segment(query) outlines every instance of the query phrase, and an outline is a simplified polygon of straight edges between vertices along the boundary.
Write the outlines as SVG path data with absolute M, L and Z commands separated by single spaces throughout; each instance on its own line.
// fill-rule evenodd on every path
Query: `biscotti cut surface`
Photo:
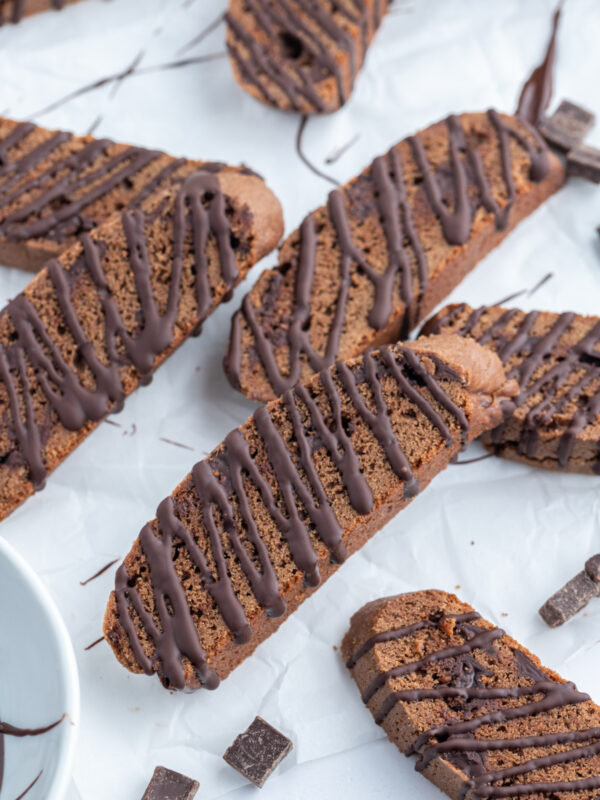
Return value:
M 502 416 L 501 405 L 517 388 L 506 381 L 497 356 L 460 337 L 434 337 L 413 346 L 396 345 L 326 370 L 259 410 L 200 463 L 158 507 L 157 518 L 145 526 L 119 571 L 105 616 L 104 633 L 120 662 L 132 672 L 158 673 L 165 688 L 214 687 L 257 647 L 339 565 L 413 498 L 471 438 L 497 423 Z
M 388 0 L 341 0 L 335 3 L 321 0 L 230 0 L 227 16 L 227 46 L 236 81 L 256 99 L 281 109 L 307 113 L 324 113 L 338 110 L 349 98 L 356 78 L 362 66 L 369 46 L 387 9 Z
M 484 434 L 481 441 L 498 455 L 540 467 L 590 474 L 600 474 L 600 318 L 567 313 L 560 314 L 541 311 L 528 312 L 496 306 L 473 309 L 463 303 L 444 308 L 424 328 L 424 333 L 449 332 L 472 337 L 485 347 L 497 352 L 504 364 L 508 375 L 518 381 L 521 389 L 514 414 L 495 430 Z
M 417 756 L 417 769 L 454 800 L 493 798 L 544 800 L 597 800 L 600 788 L 600 707 L 569 682 L 541 664 L 539 659 L 452 594 L 431 590 L 372 601 L 355 614 L 342 645 L 342 654 L 369 710 L 401 752 Z
M 399 143 L 389 153 L 376 159 L 359 177 L 329 195 L 328 204 L 306 217 L 300 228 L 285 241 L 279 253 L 279 267 L 263 273 L 234 316 L 225 368 L 232 384 L 253 400 L 267 400 L 339 359 L 351 358 L 370 346 L 397 341 L 408 334 L 516 224 L 561 185 L 565 169 L 532 128 L 517 119 L 491 111 L 486 114 L 467 114 L 451 117 Z
M 67 132 L 47 130 L 27 122 L 21 123 L 0 117 L 0 263 L 35 271 L 48 259 L 59 254 L 76 241 L 77 237 L 107 220 L 110 215 L 126 208 L 139 208 L 151 195 L 181 184 L 185 177 L 201 169 L 215 169 L 222 166 L 184 159 L 176 159 L 162 152 L 113 142 L 107 139 L 96 139 L 91 136 L 76 137 Z
M 0 26 L 6 23 L 11 23 L 15 24 L 21 21 L 24 17 L 52 9 L 59 10 L 70 3 L 77 2 L 77 0 L 0 0 Z
M 153 370 L 200 325 L 258 259 L 275 246 L 282 232 L 280 205 L 261 180 L 233 168 L 217 168 L 192 174 L 180 187 L 148 198 L 143 209 L 124 211 L 91 232 L 40 271 L 23 291 L 0 314 L 0 520 L 44 483 L 45 478 L 111 410 L 117 410 L 138 384 L 150 381 Z

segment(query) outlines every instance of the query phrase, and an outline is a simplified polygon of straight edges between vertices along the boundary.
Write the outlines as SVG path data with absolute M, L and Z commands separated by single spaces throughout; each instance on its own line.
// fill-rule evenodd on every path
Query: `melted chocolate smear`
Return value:
M 468 618 L 465 624 L 457 624 L 456 629 L 466 637 L 465 642 L 430 654 L 419 661 L 403 664 L 379 675 L 363 693 L 363 702 L 368 703 L 389 680 L 401 676 L 414 674 L 430 665 L 453 659 L 457 664 L 446 669 L 452 682 L 427 689 L 411 689 L 391 692 L 383 699 L 375 715 L 378 725 L 382 723 L 398 702 L 413 703 L 430 700 L 478 702 L 481 706 L 490 701 L 531 698 L 526 704 L 511 707 L 492 704 L 494 710 L 472 717 L 474 706 L 463 712 L 463 719 L 456 719 L 423 732 L 407 750 L 405 755 L 418 755 L 416 769 L 421 772 L 435 759 L 442 756 L 460 768 L 467 776 L 460 798 L 467 795 L 479 798 L 510 798 L 527 795 L 600 789 L 600 776 L 565 781 L 520 783 L 514 785 L 511 779 L 525 776 L 534 771 L 593 757 L 600 753 L 600 728 L 550 733 L 512 739 L 474 738 L 481 726 L 498 725 L 514 720 L 532 718 L 544 712 L 590 701 L 589 695 L 579 692 L 573 683 L 561 683 L 550 680 L 545 672 L 520 651 L 514 653 L 519 675 L 531 679 L 531 685 L 499 687 L 482 684 L 478 676 L 491 674 L 472 659 L 468 662 L 473 672 L 473 678 L 464 683 L 463 659 L 477 649 L 485 649 L 506 635 L 500 628 L 484 629 L 471 625 Z M 529 760 L 506 769 L 487 771 L 485 755 L 495 750 L 511 750 L 588 743 L 580 747 Z M 422 629 L 435 627 L 440 621 L 423 620 L 406 627 L 378 634 L 367 641 L 347 663 L 350 668 L 376 644 L 402 638 Z M 477 619 L 478 614 L 466 616 Z
M 326 546 L 334 563 L 342 563 L 347 555 L 340 524 L 313 462 L 314 438 L 328 452 L 344 483 L 351 505 L 359 516 L 371 513 L 374 499 L 342 414 L 343 402 L 340 387 L 377 439 L 391 467 L 404 485 L 404 496 L 411 499 L 420 489 L 393 429 L 381 385 L 384 376 L 393 378 L 401 391 L 433 425 L 449 446 L 454 440 L 436 404 L 445 409 L 463 431 L 469 426 L 462 410 L 456 406 L 409 348 L 393 352 L 384 347 L 380 353 L 365 352 L 360 366 L 352 368 L 341 362 L 319 377 L 330 410 L 326 414 L 312 396 L 309 388 L 301 384 L 283 392 L 281 403 L 289 419 L 297 449 L 297 461 L 266 406 L 253 414 L 254 427 L 262 439 L 271 470 L 259 467 L 240 428 L 227 435 L 222 452 L 196 464 L 191 473 L 196 506 L 207 536 L 214 571 L 209 568 L 207 557 L 192 534 L 179 519 L 175 500 L 168 498 L 158 507 L 157 522 L 143 527 L 139 541 L 148 564 L 154 597 L 155 616 L 145 606 L 135 577 L 131 579 L 124 564 L 118 570 L 115 590 L 120 624 L 128 636 L 135 657 L 147 675 L 157 671 L 166 688 L 184 689 L 186 682 L 185 661 L 190 663 L 202 685 L 213 690 L 220 683 L 216 672 L 208 666 L 173 554 L 173 541 L 181 542 L 237 644 L 248 643 L 253 632 L 235 592 L 228 564 L 234 556 L 247 578 L 256 599 L 271 618 L 283 615 L 286 609 L 274 566 L 260 532 L 260 522 L 253 516 L 248 485 L 260 494 L 264 508 L 287 543 L 292 558 L 309 589 L 320 585 L 318 558 L 311 536 L 317 536 Z M 135 619 L 153 645 L 150 655 L 138 636 Z M 416 379 L 430 391 L 434 403 L 415 389 Z M 360 387 L 366 387 L 373 398 L 374 410 L 366 404 Z M 275 479 L 281 501 L 277 500 L 270 481 Z M 251 546 L 256 558 L 250 558 L 245 541 Z M 303 423 L 303 408 L 311 421 Z
M 40 778 L 43 773 L 42 769 L 38 774 L 25 790 L 15 799 L 18 800 L 22 800 L 36 784 Z
M 164 442 L 182 449 L 185 449 L 193 452 L 194 448 L 186 444 L 181 443 L 164 437 L 159 437 L 160 441 Z
M 80 586 L 85 586 L 102 575 L 116 563 L 120 560 L 117 558 L 112 560 L 101 568 L 95 573 L 84 581 L 80 581 Z
M 488 459 L 494 457 L 494 453 L 489 453 L 476 457 L 463 460 L 450 462 L 454 465 L 466 465 L 475 463 L 483 461 Z
M 556 40 L 562 9 L 562 0 L 555 10 L 553 18 L 552 32 L 543 61 L 532 73 L 526 81 L 521 91 L 516 112 L 517 116 L 533 125 L 537 125 L 542 119 L 544 113 L 550 104 L 553 88 L 553 73 L 556 51 Z
M 335 3 L 333 8 L 348 21 L 359 26 L 361 34 L 359 46 L 343 25 L 335 21 L 333 11 L 326 11 L 321 4 L 305 0 L 296 0 L 296 4 L 308 22 L 294 10 L 288 0 L 273 3 L 268 0 L 247 0 L 246 4 L 257 26 L 267 36 L 268 46 L 264 47 L 244 24 L 231 15 L 226 13 L 226 21 L 231 35 L 228 39 L 229 55 L 236 65 L 245 82 L 255 87 L 264 101 L 278 107 L 278 97 L 283 95 L 292 110 L 301 112 L 308 107 L 320 113 L 330 110 L 314 85 L 332 75 L 335 79 L 338 96 L 334 108 L 346 102 L 350 87 L 364 60 L 370 27 L 379 25 L 381 14 L 377 2 L 373 20 L 367 3 L 362 0 L 353 0 L 354 9 L 349 10 L 345 4 Z M 334 49 L 346 52 L 350 62 L 350 81 L 345 82 L 340 60 L 335 56 Z M 274 42 L 281 42 L 278 49 Z
M 310 170 L 312 172 L 319 177 L 322 178 L 335 186 L 340 186 L 339 181 L 318 169 L 308 158 L 304 153 L 303 142 L 303 137 L 305 129 L 309 119 L 308 115 L 302 115 L 296 138 L 296 150 L 298 155 L 301 160 Z
M 69 274 L 56 260 L 48 262 L 48 270 L 65 323 L 78 349 L 82 361 L 89 369 L 95 381 L 94 389 L 83 385 L 77 371 L 68 364 L 59 348 L 49 335 L 40 316 L 24 293 L 9 303 L 7 311 L 16 334 L 15 342 L 0 348 L 0 377 L 7 391 L 13 427 L 22 457 L 28 466 L 32 483 L 39 489 L 47 476 L 40 430 L 34 414 L 33 393 L 27 369 L 28 363 L 35 371 L 36 381 L 59 420 L 67 430 L 79 430 L 90 422 L 96 422 L 122 407 L 125 396 L 120 367 L 124 364 L 133 364 L 143 381 L 151 377 L 156 357 L 170 346 L 179 309 L 185 240 L 190 226 L 194 250 L 198 323 L 205 318 L 212 302 L 205 249 L 210 234 L 218 244 L 222 280 L 231 289 L 238 274 L 223 195 L 216 176 L 207 172 L 198 172 L 186 179 L 176 196 L 173 218 L 173 254 L 170 286 L 165 312 L 161 313 L 153 292 L 150 259 L 146 239 L 146 217 L 142 211 L 134 209 L 122 212 L 122 223 L 127 241 L 130 265 L 138 294 L 143 324 L 136 336 L 129 334 L 107 284 L 99 245 L 87 233 L 81 236 L 83 251 L 81 262 L 95 285 L 104 312 L 106 348 L 109 362 L 105 364 L 86 336 L 72 301 Z M 24 239 L 29 237 L 30 225 L 19 230 Z M 54 225 L 45 217 L 40 221 L 45 227 Z
M 418 235 L 407 196 L 402 159 L 399 148 L 392 148 L 387 155 L 376 158 L 371 167 L 371 176 L 377 196 L 376 202 L 389 256 L 388 267 L 382 274 L 372 267 L 365 252 L 353 239 L 347 206 L 352 189 L 340 188 L 330 193 L 327 206 L 340 254 L 340 284 L 325 352 L 318 353 L 310 342 L 311 296 L 318 255 L 319 234 L 312 214 L 305 219 L 300 228 L 300 244 L 293 307 L 288 325 L 280 331 L 286 336 L 289 353 L 287 372 L 282 372 L 278 360 L 278 344 L 267 336 L 248 293 L 232 320 L 231 345 L 225 360 L 225 367 L 232 385 L 240 387 L 242 355 L 241 339 L 243 322 L 249 328 L 253 338 L 253 346 L 275 394 L 279 395 L 299 381 L 303 356 L 313 371 L 319 371 L 335 363 L 346 318 L 346 309 L 354 275 L 358 271 L 367 276 L 374 286 L 374 299 L 368 320 L 374 330 L 385 328 L 392 311 L 392 296 L 399 275 L 399 290 L 405 309 L 400 338 L 405 338 L 420 317 L 420 303 L 429 282 L 429 270 L 425 249 Z M 524 122 L 531 137 L 524 135 L 496 112 L 490 109 L 488 119 L 497 137 L 500 161 L 507 195 L 503 208 L 494 200 L 478 151 L 468 143 L 458 117 L 449 117 L 446 123 L 455 201 L 454 208 L 449 208 L 443 200 L 438 178 L 431 168 L 423 144 L 418 136 L 410 137 L 411 150 L 422 176 L 426 198 L 438 217 L 447 242 L 461 246 L 469 238 L 473 213 L 468 191 L 470 180 L 474 180 L 482 205 L 495 216 L 497 229 L 504 229 L 508 224 L 516 194 L 509 146 L 512 138 L 530 157 L 530 179 L 537 183 L 546 177 L 549 167 L 547 148 L 537 133 Z M 301 122 L 300 135 L 307 117 Z
M 102 636 L 84 648 L 84 651 L 88 651 L 95 647 L 99 644 L 104 641 L 104 636 Z
M 343 145 L 335 149 L 330 155 L 325 158 L 325 163 L 329 165 L 335 163 L 350 149 L 357 143 L 360 138 L 360 134 L 356 133 L 350 140 Z

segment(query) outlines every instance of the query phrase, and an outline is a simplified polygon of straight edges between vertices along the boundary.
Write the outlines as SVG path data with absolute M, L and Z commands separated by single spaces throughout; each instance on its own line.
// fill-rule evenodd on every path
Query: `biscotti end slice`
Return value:
M 140 208 L 151 196 L 180 185 L 186 177 L 198 171 L 222 171 L 226 165 L 172 157 L 160 151 L 118 143 L 89 136 L 78 137 L 63 131 L 48 130 L 29 123 L 0 118 L 0 263 L 36 272 L 48 259 L 58 255 L 77 241 L 78 236 L 105 222 L 113 213 Z M 236 171 L 248 176 L 254 174 L 243 166 Z
M 142 210 L 126 210 L 92 231 L 41 270 L 24 290 L 0 314 L 0 518 L 4 517 L 43 484 L 47 475 L 87 436 L 111 410 L 117 410 L 136 387 L 150 380 L 153 372 L 189 335 L 199 332 L 202 323 L 256 262 L 276 244 L 283 224 L 278 202 L 259 177 L 226 167 L 216 171 L 200 171 L 186 178 L 181 186 L 147 198 Z
M 279 267 L 263 272 L 233 318 L 225 369 L 232 385 L 253 400 L 265 401 L 337 360 L 354 357 L 368 347 L 403 339 L 519 221 L 536 209 L 564 181 L 564 167 L 532 128 L 518 119 L 493 112 L 452 116 L 399 143 L 351 182 L 330 194 L 327 204 L 306 217 L 300 228 L 286 239 L 279 252 Z
M 281 109 L 305 113 L 328 113 L 339 109 L 348 99 L 371 42 L 387 9 L 388 0 L 342 0 L 333 4 L 325 1 L 288 0 L 279 3 L 274 0 L 230 0 L 227 16 L 227 45 L 234 74 L 239 85 L 259 101 Z
M 78 0 L 0 0 L 0 26 L 6 23 L 11 23 L 15 24 L 21 21 L 24 17 L 28 16 L 52 9 L 59 10 L 68 5 Z
M 510 377 L 518 381 L 520 388 L 514 413 L 496 430 L 485 433 L 481 440 L 491 450 L 501 456 L 539 467 L 596 475 L 600 474 L 600 318 L 567 312 L 562 314 L 540 311 L 527 312 L 496 306 L 473 309 L 464 303 L 445 307 L 423 327 L 423 333 L 448 332 L 470 337 L 500 356 Z
M 342 644 L 342 655 L 371 713 L 402 753 L 417 756 L 416 768 L 454 800 L 531 797 L 537 800 L 596 800 L 600 789 L 600 708 L 585 694 L 540 663 L 539 659 L 452 594 L 432 589 L 373 601 L 354 615 Z
M 500 422 L 517 387 L 506 380 L 498 358 L 474 343 L 454 335 L 372 351 L 320 373 L 259 410 L 200 463 L 158 507 L 157 518 L 145 526 L 119 570 L 105 616 L 104 633 L 118 660 L 131 672 L 157 673 L 166 688 L 213 688 L 279 626 L 320 583 L 411 500 L 440 472 L 470 439 Z

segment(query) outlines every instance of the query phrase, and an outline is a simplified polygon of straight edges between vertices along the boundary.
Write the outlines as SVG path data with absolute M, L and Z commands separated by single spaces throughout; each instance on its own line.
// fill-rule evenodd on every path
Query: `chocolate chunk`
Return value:
M 590 578 L 589 574 L 584 570 L 577 575 L 550 598 L 538 612 L 550 627 L 558 627 L 572 617 L 579 611 L 586 606 L 589 601 L 600 594 L 600 585 Z
M 567 156 L 567 171 L 569 176 L 580 177 L 596 184 L 600 183 L 600 149 L 581 144 L 569 152 Z
M 199 786 L 198 782 L 184 775 L 161 766 L 157 766 L 154 771 L 152 778 L 141 800 L 192 800 L 195 796 L 198 790 Z
M 292 749 L 293 745 L 291 741 L 261 718 L 257 716 L 248 729 L 237 737 L 232 745 L 228 748 L 223 757 L 227 763 L 259 787 L 262 787 L 267 779 Z
M 540 132 L 549 143 L 561 149 L 568 151 L 580 144 L 594 124 L 595 116 L 580 106 L 565 100 L 559 106 L 551 117 L 543 121 L 539 127 Z
M 598 554 L 588 559 L 585 565 L 586 572 L 591 579 L 596 583 L 600 583 L 600 554 Z

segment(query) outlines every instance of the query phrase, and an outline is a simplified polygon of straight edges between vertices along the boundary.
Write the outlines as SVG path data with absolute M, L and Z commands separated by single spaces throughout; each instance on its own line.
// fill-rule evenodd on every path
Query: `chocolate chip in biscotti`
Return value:
M 499 422 L 518 387 L 506 381 L 498 357 L 464 338 L 441 336 L 411 344 L 373 350 L 353 360 L 339 363 L 257 410 L 245 424 L 230 433 L 208 457 L 196 464 L 173 493 L 158 505 L 157 518 L 144 527 L 118 572 L 105 615 L 103 631 L 119 662 L 132 672 L 158 675 L 166 689 L 216 688 L 301 602 L 447 466 L 464 444 Z
M 294 0 L 284 3 L 273 0 L 230 0 L 227 15 L 227 47 L 237 83 L 259 101 L 281 109 L 305 113 L 328 113 L 337 110 L 348 100 L 370 44 L 387 10 L 388 0 L 361 0 L 353 3 Z
M 161 766 L 157 766 L 154 772 L 151 780 L 141 800 L 191 800 L 196 796 L 199 786 L 198 782 L 179 773 Z
M 534 797 L 538 800 L 558 800 L 563 797 L 596 800 L 600 786 L 600 707 L 574 685 L 541 664 L 538 658 L 455 596 L 441 591 L 430 590 L 380 599 L 367 604 L 354 615 L 342 644 L 342 654 L 368 708 L 400 752 L 417 757 L 416 769 L 452 798 L 508 798 Z
M 564 168 L 536 131 L 525 122 L 493 112 L 452 116 L 399 143 L 344 187 L 332 191 L 326 205 L 309 214 L 298 229 L 281 245 L 278 268 L 263 272 L 233 318 L 225 370 L 232 385 L 253 400 L 266 401 L 338 360 L 352 358 L 368 347 L 398 341 L 406 336 L 521 219 L 530 213 L 563 183 Z
M 286 737 L 260 717 L 258 715 L 245 732 L 237 736 L 232 745 L 228 748 L 223 757 L 227 763 L 256 785 L 261 788 L 277 767 L 290 752 L 293 748 L 292 742 Z
M 541 311 L 526 312 L 499 306 L 472 308 L 464 303 L 445 307 L 422 328 L 425 334 L 448 332 L 473 338 L 485 347 L 497 352 L 504 364 L 508 376 L 517 380 L 521 389 L 514 413 L 496 430 L 485 434 L 482 438 L 484 445 L 497 455 L 540 467 L 594 475 L 600 474 L 600 318 L 567 312 L 561 314 Z
M 162 152 L 86 136 L 78 137 L 66 132 L 48 130 L 29 123 L 0 118 L 0 264 L 36 271 L 50 258 L 58 255 L 77 241 L 77 237 L 104 222 L 114 213 L 137 209 L 152 196 L 172 187 L 179 187 L 185 178 L 201 169 L 207 172 L 217 172 L 226 165 L 172 157 Z M 240 174 L 251 174 L 246 168 L 239 168 Z
M 41 270 L 24 290 L 0 312 L 0 520 L 43 485 L 47 475 L 113 410 L 118 410 L 132 391 L 150 380 L 155 369 L 194 332 L 247 273 L 251 266 L 276 244 L 282 225 L 279 203 L 259 178 L 225 166 L 216 171 L 200 171 L 186 178 L 181 186 L 148 198 L 141 209 L 123 211 L 88 234 Z
M 567 152 L 582 142 L 586 135 L 593 126 L 595 121 L 595 115 L 580 106 L 565 100 L 559 106 L 552 116 L 544 120 L 539 127 L 540 132 L 549 143 Z
M 568 175 L 574 177 L 579 177 L 596 184 L 600 183 L 600 149 L 581 144 L 570 151 L 567 156 L 567 167 Z

